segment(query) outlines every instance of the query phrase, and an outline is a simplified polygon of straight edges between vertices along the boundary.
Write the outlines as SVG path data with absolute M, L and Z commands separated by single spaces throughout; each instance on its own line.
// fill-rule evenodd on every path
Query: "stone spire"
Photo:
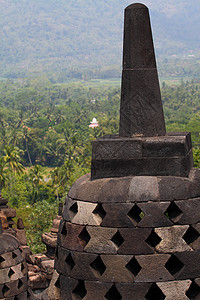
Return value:
M 154 50 L 151 28 L 148 9 L 145 5 L 136 3 L 128 6 L 125 10 L 124 33 L 123 65 L 122 80 L 120 118 L 120 129 L 119 134 L 121 137 L 144 136 L 164 136 L 166 132 L 165 129 L 165 124 L 161 98 L 158 78 Z

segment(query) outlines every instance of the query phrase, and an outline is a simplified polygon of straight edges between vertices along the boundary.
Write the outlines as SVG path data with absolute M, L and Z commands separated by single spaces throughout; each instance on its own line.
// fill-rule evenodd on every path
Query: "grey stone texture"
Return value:
M 176 176 L 187 177 L 191 168 L 193 167 L 193 158 L 191 144 L 191 138 L 190 133 L 187 132 L 183 133 L 170 133 L 164 136 L 154 137 L 140 137 L 124 138 L 117 136 L 107 136 L 98 139 L 92 142 L 92 153 L 91 176 L 92 180 L 100 178 L 131 176 L 143 176 L 141 175 L 150 176 Z
M 148 8 L 143 5 L 132 4 L 125 9 L 124 32 L 123 68 L 122 77 L 122 88 L 120 114 L 120 136 L 130 136 L 137 135 L 150 136 L 165 135 L 165 125 L 163 112 L 158 78 L 156 66 L 154 50 Z

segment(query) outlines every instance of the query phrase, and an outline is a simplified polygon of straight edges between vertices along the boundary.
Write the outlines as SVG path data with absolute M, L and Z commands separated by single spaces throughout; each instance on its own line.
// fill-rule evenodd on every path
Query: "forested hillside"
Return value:
M 123 28 L 123 9 L 133 1 L 127 0 L 96 1 L 90 0 L 86 1 L 82 0 L 73 1 L 67 0 L 53 1 L 37 0 L 33 1 L 29 0 L 0 0 L 0 6 L 1 12 L 0 25 L 2 29 L 0 33 L 0 77 L 13 78 L 31 76 L 46 73 L 51 82 L 64 82 L 70 78 L 76 78 L 83 79 L 99 77 L 103 78 L 120 77 Z M 194 60 L 199 59 L 198 49 L 200 45 L 199 27 L 200 21 L 198 12 L 200 8 L 200 2 L 196 0 L 191 1 L 187 0 L 180 1 L 170 0 L 162 1 L 144 0 L 150 9 L 157 55 L 165 58 L 173 54 L 189 55 L 191 49 L 196 56 Z M 179 70 L 182 76 L 188 75 Z M 176 73 L 173 68 L 169 73 Z

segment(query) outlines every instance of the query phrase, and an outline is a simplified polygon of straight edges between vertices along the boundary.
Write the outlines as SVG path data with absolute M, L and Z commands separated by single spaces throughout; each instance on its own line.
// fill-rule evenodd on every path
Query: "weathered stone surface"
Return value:
M 158 182 L 156 177 L 146 176 L 137 176 L 132 178 L 129 189 L 129 200 L 130 198 L 131 202 L 136 201 L 143 201 L 141 202 L 152 200 L 157 200 L 159 196 L 158 191 Z
M 57 244 L 57 235 L 53 235 L 50 233 L 43 233 L 41 237 L 42 238 L 42 242 L 46 245 L 50 245 L 50 246 L 55 248 Z
M 41 269 L 45 271 L 47 274 L 51 274 L 52 276 L 54 269 L 54 260 L 52 259 L 44 261 L 41 262 L 41 267 L 42 267 Z
M 65 201 L 65 203 L 63 209 L 63 219 L 68 222 L 69 221 L 71 221 L 74 217 L 78 211 L 78 208 L 77 201 L 72 199 L 68 197 L 67 197 Z
M 58 244 L 63 247 L 66 248 L 71 249 L 69 250 L 83 251 L 87 243 L 86 242 L 83 238 L 79 237 L 79 236 L 83 231 L 85 228 L 85 226 L 77 225 L 69 223 L 64 223 L 62 228 L 61 231 L 60 237 L 60 241 L 58 241 Z
M 151 229 L 146 229 L 136 228 L 130 229 L 122 228 L 124 229 L 119 229 L 119 233 L 120 233 L 124 240 L 124 242 L 119 246 L 118 251 L 119 254 L 127 254 L 132 255 L 141 254 L 149 254 L 154 253 L 154 251 L 145 241 L 151 233 Z
M 12 208 L 8 207 L 9 208 L 2 208 L 2 212 L 6 215 L 7 218 L 15 218 L 16 216 L 16 210 Z
M 119 203 L 132 202 L 129 193 L 130 183 L 134 177 L 107 178 L 91 181 L 88 174 L 81 178 L 81 186 L 75 183 L 76 189 L 73 184 L 73 193 L 69 192 L 69 196 L 75 199 L 88 202 L 103 203 Z M 149 199 L 152 201 L 161 201 L 184 200 L 194 198 L 194 193 L 192 192 L 192 188 L 195 184 L 196 188 L 195 197 L 199 197 L 200 193 L 200 188 L 198 187 L 198 183 L 200 179 L 200 174 L 195 169 L 191 169 L 189 176 L 189 178 L 184 177 L 168 176 L 157 176 L 158 184 L 158 199 Z M 155 192 L 152 192 L 153 194 L 155 196 Z M 154 178 L 152 175 L 150 178 Z
M 73 268 L 72 268 L 70 273 L 70 277 L 79 279 L 84 280 L 96 280 L 100 278 L 101 276 L 101 274 L 97 271 L 94 269 L 92 269 L 90 265 L 97 259 L 98 255 L 94 254 L 82 253 L 74 252 L 73 254 L 74 264 Z
M 163 253 L 183 252 L 186 251 L 192 251 L 192 249 L 186 242 L 183 238 L 184 234 L 185 234 L 189 227 L 188 225 L 183 225 L 185 226 L 175 226 L 169 227 L 155 228 L 155 232 L 161 239 L 161 240 L 157 246 L 155 247 L 156 251 Z
M 0 284 L 0 299 L 4 298 L 12 297 L 21 293 L 27 290 L 28 289 L 27 278 L 25 277 L 23 278 L 21 278 L 19 282 L 19 280 L 15 280 L 8 283 Z
M 175 202 L 183 213 L 178 220 L 177 224 L 194 224 L 198 222 L 200 222 L 200 198 L 196 198 L 198 199 L 191 199 L 183 201 L 175 201 Z
M 120 294 L 121 294 L 123 300 L 124 299 L 131 299 L 138 300 L 145 299 L 145 295 L 147 294 L 148 290 L 151 285 L 150 283 L 133 283 L 127 284 L 123 283 L 116 283 L 116 287 Z
M 72 220 L 73 223 L 83 225 L 100 225 L 102 221 L 102 219 L 97 215 L 93 213 L 93 212 L 97 206 L 97 204 L 85 202 L 77 201 L 78 211 L 77 213 Z
M 189 186 L 190 196 L 191 198 L 198 197 L 199 197 L 200 193 L 200 187 L 199 183 L 200 179 L 200 169 L 192 168 L 189 174 L 190 185 Z
M 104 297 L 108 291 L 112 286 L 112 283 L 105 283 L 99 282 L 85 281 L 85 288 L 87 292 L 87 293 L 84 298 L 84 300 L 100 300 L 105 299 Z
M 141 270 L 135 279 L 135 282 L 155 282 L 172 280 L 174 279 L 173 277 L 168 271 L 165 267 L 165 265 L 170 257 L 170 255 L 168 254 L 161 254 L 157 255 L 156 254 L 152 255 L 146 255 L 136 256 L 136 258 L 141 267 Z
M 179 300 L 185 300 L 189 299 L 186 295 L 186 293 L 189 288 L 191 284 L 191 280 L 184 280 L 182 281 L 161 282 L 158 282 L 157 285 L 162 291 L 166 297 L 165 299 L 168 300 L 174 299 Z
M 70 263 L 69 266 L 66 262 L 66 260 L 70 253 L 72 262 L 73 260 L 73 252 L 72 254 L 69 250 L 59 247 L 58 248 L 58 254 L 55 260 L 55 267 L 58 273 L 63 275 L 68 276 L 71 270 Z
M 91 238 L 88 243 L 84 249 L 87 252 L 96 253 L 100 253 L 102 254 L 107 253 L 112 254 L 116 254 L 117 252 L 118 247 L 111 241 L 112 237 L 116 234 L 117 230 L 112 228 L 104 228 L 98 227 L 86 226 L 87 230 Z
M 200 277 L 200 270 L 199 266 L 200 256 L 200 251 L 195 251 L 193 252 L 189 252 L 177 253 L 173 254 L 184 264 L 184 266 L 180 271 L 173 275 L 175 279 L 181 280 L 190 278 L 191 279 Z
M 180 178 L 172 176 L 168 176 L 164 177 L 160 177 L 158 181 L 159 181 L 159 191 L 160 199 L 161 201 L 172 200 L 181 200 L 190 198 L 189 187 L 189 182 L 188 180 L 184 178 Z
M 77 299 L 74 297 L 78 295 L 74 294 L 73 296 L 73 290 L 75 290 L 79 282 L 78 280 L 72 278 L 68 278 L 64 276 L 61 275 L 60 278 L 60 289 L 61 293 L 60 296 L 60 300 L 72 300 Z
M 172 157 L 166 158 L 168 157 L 159 158 L 161 157 L 156 157 L 136 159 L 130 159 L 124 160 L 126 159 L 116 160 L 92 160 L 91 168 L 91 172 L 92 180 L 103 178 L 119 177 L 134 176 L 172 176 L 187 177 L 191 168 L 193 167 L 192 160 L 192 151 L 187 156 L 183 157 Z
M 2 284 L 10 282 L 15 280 L 20 279 L 24 277 L 24 275 L 22 271 L 22 264 L 18 264 L 18 265 L 13 266 L 10 268 L 8 268 L 0 269 L 0 284 Z
M 0 264 L 0 269 L 4 268 L 8 268 L 12 266 L 16 265 L 23 262 L 24 259 L 20 251 L 18 250 L 20 249 L 17 249 L 12 252 L 9 252 L 5 253 L 0 256 L 1 263 Z
M 139 227 L 155 227 L 168 226 L 172 225 L 172 223 L 167 217 L 165 214 L 166 209 L 167 209 L 170 204 L 170 202 L 149 202 L 147 203 L 139 203 L 138 206 L 142 211 L 144 214 L 144 215 L 141 220 L 138 224 Z
M 58 215 L 59 216 L 55 216 L 57 217 L 53 220 L 52 229 L 51 227 L 51 232 L 56 233 L 58 233 L 59 225 L 62 218 L 62 217 Z
M 49 286 L 45 291 L 44 291 L 42 300 L 45 300 L 44 295 L 46 295 L 48 300 L 60 300 L 60 277 L 58 273 L 57 273 L 55 269 Z
M 24 227 L 23 220 L 20 218 L 18 218 L 17 223 L 17 229 L 24 229 Z
M 140 134 L 147 136 L 165 135 L 165 125 L 161 99 L 158 79 L 156 67 L 154 50 L 149 17 L 148 8 L 141 4 L 131 4 L 125 10 L 124 33 L 124 47 L 123 64 L 122 85 L 122 89 L 120 113 L 120 136 L 131 136 Z
M 112 227 L 135 227 L 135 225 L 128 216 L 129 211 L 132 209 L 133 205 L 134 204 L 128 203 L 106 203 L 102 205 L 102 206 L 106 213 L 102 221 L 101 226 Z
M 106 267 L 105 271 L 104 272 L 101 277 L 99 277 L 102 281 L 109 282 L 125 282 L 129 283 L 134 281 L 135 276 L 126 266 L 131 260 L 134 257 L 130 255 L 101 255 L 101 258 Z
M 13 236 L 9 234 L 6 233 L 5 235 L 4 233 L 0 235 L 0 255 L 5 253 L 8 252 L 18 249 L 20 245 L 19 241 Z
M 28 245 L 27 244 L 26 233 L 24 229 L 15 229 L 16 233 L 16 237 L 19 241 L 22 246 Z

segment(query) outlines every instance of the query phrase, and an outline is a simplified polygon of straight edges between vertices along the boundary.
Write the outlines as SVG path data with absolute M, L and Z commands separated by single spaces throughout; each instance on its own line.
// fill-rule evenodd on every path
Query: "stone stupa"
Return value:
M 70 190 L 64 208 L 58 235 L 58 246 L 56 252 L 56 269 L 59 274 L 57 285 L 60 289 L 60 300 L 67 300 L 98 300 L 107 299 L 111 300 L 174 299 L 179 300 L 200 298 L 200 169 L 193 169 L 193 160 L 191 138 L 190 133 L 166 133 L 152 37 L 148 9 L 143 4 L 132 4 L 125 9 L 124 48 L 120 115 L 120 130 L 118 136 L 106 136 L 94 141 L 92 145 L 92 158 L 91 173 L 84 176 L 77 180 Z

